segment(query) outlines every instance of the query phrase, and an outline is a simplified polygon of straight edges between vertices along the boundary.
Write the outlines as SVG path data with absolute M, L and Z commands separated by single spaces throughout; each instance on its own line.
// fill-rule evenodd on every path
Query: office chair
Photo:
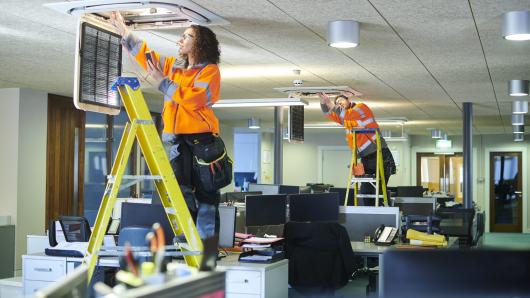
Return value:
M 475 212 L 474 208 L 438 208 L 435 215 L 441 218 L 440 227 L 441 231 L 440 233 L 447 236 L 451 236 L 458 237 L 460 245 L 469 246 L 473 245 L 473 238 L 472 229 Z
M 310 294 L 322 296 L 332 295 L 335 290 L 345 285 L 349 280 L 355 269 L 354 255 L 351 246 L 350 240 L 346 229 L 338 223 L 326 222 L 289 222 L 284 225 L 285 249 L 286 258 L 289 259 L 288 273 L 289 284 L 297 291 L 303 294 Z
M 118 239 L 118 246 L 124 246 L 127 241 L 132 246 L 147 246 L 146 237 L 147 233 L 151 232 L 151 228 L 145 227 L 128 226 L 130 227 L 125 227 L 121 229 Z
M 91 230 L 88 221 L 85 217 L 79 216 L 60 216 L 59 221 L 61 226 L 67 242 L 88 242 L 90 238 L 91 234 Z

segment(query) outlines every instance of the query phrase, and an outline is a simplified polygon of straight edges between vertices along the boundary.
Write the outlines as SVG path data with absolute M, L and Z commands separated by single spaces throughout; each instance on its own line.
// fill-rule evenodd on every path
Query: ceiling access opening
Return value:
M 189 0 L 157 0 L 153 1 L 149 0 L 81 0 L 75 1 L 49 3 L 43 5 L 46 7 L 70 15 L 77 16 L 88 14 L 104 19 L 109 19 L 111 11 L 120 11 L 125 19 L 125 23 L 133 30 L 165 29 L 187 27 L 192 24 L 205 26 L 222 25 L 229 25 L 228 21 L 203 7 Z

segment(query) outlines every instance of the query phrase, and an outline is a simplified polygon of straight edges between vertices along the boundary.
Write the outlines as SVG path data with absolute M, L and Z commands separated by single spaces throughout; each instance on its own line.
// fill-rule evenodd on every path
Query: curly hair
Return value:
M 210 64 L 218 64 L 220 61 L 220 54 L 219 43 L 214 32 L 210 29 L 206 27 L 198 25 L 191 25 L 190 28 L 192 28 L 194 32 L 195 36 L 194 43 L 192 51 L 194 56 L 199 63 L 206 62 Z M 188 60 L 185 56 L 186 63 L 186 67 L 189 64 Z

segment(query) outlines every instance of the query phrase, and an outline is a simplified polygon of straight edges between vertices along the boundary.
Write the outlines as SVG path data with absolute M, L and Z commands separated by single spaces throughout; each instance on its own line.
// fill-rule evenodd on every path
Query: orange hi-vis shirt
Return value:
M 358 103 L 353 108 L 343 109 L 337 106 L 329 111 L 326 115 L 326 117 L 339 124 L 344 126 L 346 133 L 346 139 L 350 148 L 353 150 L 353 138 L 352 129 L 357 128 L 379 128 L 372 111 L 366 104 Z M 361 158 L 376 152 L 377 148 L 376 143 L 376 137 L 375 133 L 356 133 L 356 140 L 357 150 Z M 386 144 L 382 138 L 381 139 L 383 148 Z
M 189 69 L 184 69 L 183 61 L 171 56 L 164 56 L 149 49 L 145 41 L 136 39 L 131 33 L 122 39 L 122 43 L 129 51 L 143 68 L 147 70 L 147 60 L 146 53 L 151 53 L 154 62 L 158 64 L 166 77 L 157 88 L 164 94 L 164 104 L 162 114 L 164 125 L 163 133 L 168 134 L 187 134 L 211 132 L 212 133 L 219 134 L 219 122 L 212 109 L 212 105 L 218 101 L 220 92 L 220 72 L 217 64 L 201 64 L 193 66 Z

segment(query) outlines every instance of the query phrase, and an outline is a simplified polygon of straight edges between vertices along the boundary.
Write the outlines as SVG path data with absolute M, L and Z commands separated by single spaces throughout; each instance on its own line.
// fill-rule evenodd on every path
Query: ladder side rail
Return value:
M 93 232 L 90 237 L 87 252 L 84 262 L 88 262 L 89 270 L 88 274 L 90 280 L 93 274 L 98 258 L 97 253 L 101 247 L 111 215 L 119 190 L 121 182 L 121 177 L 125 171 L 131 150 L 134 143 L 137 126 L 136 121 L 131 124 L 127 123 L 126 124 L 118 149 L 116 157 L 111 170 L 112 179 L 110 179 L 106 186 L 105 192 L 97 214 Z
M 163 183 L 155 183 L 161 199 L 162 203 L 166 209 L 166 214 L 174 232 L 178 235 L 180 231 L 183 232 L 191 250 L 198 251 L 203 251 L 203 245 L 184 198 L 171 166 L 165 150 L 157 131 L 152 121 L 151 116 L 140 89 L 134 90 L 127 85 L 118 87 L 127 111 L 131 117 L 137 117 L 147 122 L 139 126 L 136 136 L 142 152 L 149 169 L 153 175 L 161 176 Z M 202 256 L 185 256 L 186 263 L 191 266 L 199 267 Z M 169 207 L 173 208 L 175 215 L 171 215 L 167 211 Z

